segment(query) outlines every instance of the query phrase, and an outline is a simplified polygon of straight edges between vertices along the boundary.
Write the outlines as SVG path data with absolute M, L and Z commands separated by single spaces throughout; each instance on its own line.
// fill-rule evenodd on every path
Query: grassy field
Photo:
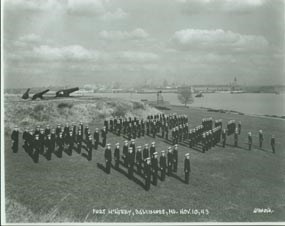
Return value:
M 216 119 L 223 119 L 224 124 L 232 118 L 242 122 L 242 133 L 239 140 L 239 148 L 233 147 L 233 136 L 228 139 L 226 149 L 219 145 L 205 153 L 201 152 L 199 148 L 191 149 L 179 144 L 179 164 L 176 176 L 166 178 L 164 182 L 159 181 L 157 186 L 152 185 L 150 191 L 145 191 L 143 187 L 144 180 L 135 173 L 136 181 L 127 179 L 125 167 L 119 171 L 112 169 L 111 174 L 107 175 L 101 168 L 99 164 L 104 164 L 103 147 L 93 152 L 93 160 L 89 161 L 81 155 L 74 152 L 72 156 L 65 155 L 60 159 L 53 155 L 50 162 L 41 155 L 39 164 L 35 164 L 26 152 L 21 148 L 17 154 L 11 152 L 10 129 L 13 125 L 25 126 L 48 123 L 53 126 L 58 122 L 87 120 L 92 131 L 97 127 L 102 127 L 104 115 L 113 114 L 115 109 L 120 112 L 127 107 L 128 111 L 124 112 L 129 115 L 145 116 L 149 112 L 157 112 L 152 108 L 144 109 L 134 105 L 122 104 L 122 110 L 118 106 L 118 101 L 114 106 L 110 99 L 110 106 L 104 101 L 99 100 L 91 101 L 78 100 L 69 110 L 51 110 L 57 107 L 54 102 L 24 102 L 25 108 L 19 103 L 5 101 L 5 164 L 6 212 L 7 222 L 126 222 L 130 221 L 141 222 L 185 222 L 208 221 L 212 222 L 221 221 L 285 221 L 285 162 L 284 145 L 285 121 L 280 119 L 265 118 L 242 115 L 210 112 L 204 109 L 188 108 L 173 106 L 167 113 L 187 114 L 190 120 L 190 128 L 200 124 L 202 118 L 211 116 Z M 116 209 L 174 209 L 178 211 L 182 209 L 208 209 L 209 214 L 193 215 L 172 214 L 168 215 L 134 215 L 94 214 L 93 209 Z M 190 185 L 183 184 L 183 160 L 186 152 L 190 152 L 191 164 Z M 166 150 L 169 144 L 158 136 L 155 140 L 158 151 Z M 259 129 L 264 130 L 264 149 L 260 150 L 257 146 L 258 142 L 257 134 Z M 247 150 L 247 131 L 252 131 L 254 145 L 252 151 Z M 271 134 L 276 134 L 276 154 L 272 154 L 269 143 Z M 114 145 L 117 142 L 123 143 L 124 138 L 109 134 L 107 141 Z M 136 140 L 136 145 L 142 145 L 154 141 L 149 136 Z M 271 208 L 274 213 L 253 213 L 254 208 Z M 43 115 L 38 118 L 31 114 L 39 104 L 45 107 L 36 110 Z M 101 107 L 95 105 L 100 101 Z M 47 113 L 54 117 L 46 117 Z

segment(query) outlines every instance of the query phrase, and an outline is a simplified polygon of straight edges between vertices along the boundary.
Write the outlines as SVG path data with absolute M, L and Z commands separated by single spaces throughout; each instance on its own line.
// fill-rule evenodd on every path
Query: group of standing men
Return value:
M 151 177 L 153 185 L 157 185 L 160 170 L 160 180 L 164 181 L 166 175 L 171 176 L 173 172 L 177 172 L 178 164 L 178 146 L 177 144 L 172 147 L 168 147 L 167 155 L 163 149 L 158 160 L 158 153 L 155 146 L 155 142 L 152 142 L 150 147 L 146 143 L 142 149 L 142 146 L 137 146 L 136 148 L 135 140 L 131 138 L 131 141 L 125 140 L 121 154 L 120 144 L 116 143 L 113 154 L 111 148 L 111 144 L 108 144 L 104 154 L 106 166 L 105 164 L 106 173 L 110 174 L 111 170 L 113 156 L 114 158 L 114 165 L 115 169 L 119 169 L 120 165 L 128 169 L 128 175 L 129 179 L 133 179 L 134 175 L 135 168 L 138 175 L 142 176 L 145 180 L 145 189 L 148 190 L 150 189 L 151 181 Z M 184 163 L 185 183 L 188 184 L 191 169 L 190 168 L 190 156 L 188 152 L 185 156 Z

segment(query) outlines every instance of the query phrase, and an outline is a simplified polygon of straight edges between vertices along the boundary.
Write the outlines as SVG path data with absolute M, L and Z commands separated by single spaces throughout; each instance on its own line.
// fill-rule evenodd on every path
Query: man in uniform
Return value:
M 240 136 L 241 130 L 241 121 L 239 121 L 238 126 L 238 133 Z
M 190 155 L 188 152 L 186 155 L 185 153 L 184 165 L 185 179 L 185 183 L 188 184 L 189 184 L 189 176 L 191 171 L 190 166 Z
M 238 147 L 238 128 L 236 128 L 234 136 L 234 146 L 237 147 Z
M 156 152 L 152 155 L 154 156 L 151 160 L 152 169 L 153 179 L 153 184 L 156 185 L 157 185 L 158 168 L 158 157 L 157 159 L 158 153 Z
M 275 153 L 275 137 L 273 134 L 271 137 L 271 141 L 270 144 L 271 142 L 272 152 Z
M 173 156 L 172 149 L 170 146 L 168 149 L 167 157 L 167 161 L 168 173 L 167 171 L 169 177 L 170 176 L 172 175 Z
M 43 154 L 44 152 L 44 145 L 45 137 L 44 130 L 42 129 L 40 129 L 39 139 L 40 141 L 40 148 L 41 146 L 40 150 L 40 154 Z
M 259 145 L 260 149 L 262 149 L 263 139 L 263 131 L 261 130 L 259 130 Z
M 99 138 L 100 140 L 99 130 L 100 129 L 96 128 L 94 134 L 94 147 L 96 151 L 98 149 L 99 141 L 100 141 Z
M 111 168 L 112 156 L 112 152 L 110 146 L 110 144 L 107 144 L 107 148 L 105 149 L 104 158 L 105 156 L 106 169 L 106 173 L 109 174 L 110 174 Z
M 136 157 L 135 155 L 136 161 L 136 162 L 138 174 L 141 174 L 142 166 L 143 157 L 142 155 L 141 146 L 138 146 L 137 148 Z
M 143 159 L 145 159 L 149 157 L 149 153 L 148 144 L 146 144 L 144 145 L 143 154 Z
M 165 180 L 166 168 L 166 160 L 165 151 L 163 151 L 165 150 L 161 151 L 160 162 L 161 178 L 161 181 L 164 181 Z
M 56 141 L 58 148 L 58 157 L 60 158 L 62 157 L 62 153 L 64 148 L 64 141 L 62 132 L 60 132 L 56 140 Z
M 152 159 L 148 158 L 144 161 L 146 161 L 144 169 L 145 175 L 145 189 L 148 191 L 150 189 L 151 175 L 151 160 Z
M 51 134 L 48 134 L 47 137 L 46 141 L 45 139 L 46 152 L 46 156 L 47 160 L 51 160 L 52 150 L 52 145 Z
M 50 131 L 50 127 L 51 126 L 47 125 L 44 133 L 45 133 L 46 137 L 49 133 L 50 135 L 51 129 Z
M 224 148 L 226 144 L 226 129 L 223 129 L 222 135 L 222 139 L 223 147 Z
M 176 144 L 174 145 L 173 156 L 173 172 L 177 172 L 178 158 L 178 145 Z
M 108 121 L 106 120 L 104 120 L 104 126 L 107 134 L 108 132 L 109 129 L 108 128 Z
M 169 133 L 168 129 L 169 130 L 168 122 L 167 124 L 166 122 L 164 127 L 165 133 L 165 139 L 168 140 Z
M 81 130 L 78 130 L 76 141 L 77 145 L 77 152 L 80 153 L 81 153 L 82 141 L 82 134 Z
M 252 142 L 252 136 L 251 132 L 248 132 L 248 140 L 249 150 L 251 150 Z
M 155 143 L 156 142 L 152 142 L 151 144 L 150 151 L 150 157 L 153 158 L 153 154 L 156 152 Z
M 119 143 L 116 143 L 116 147 L 114 151 L 115 166 L 116 170 L 117 169 L 119 168 L 120 158 L 120 150 Z
M 90 134 L 88 138 L 87 137 L 87 142 L 88 156 L 88 160 L 91 161 L 92 159 L 92 148 L 93 144 L 92 141 L 92 137 Z
M 58 124 L 57 123 L 56 134 L 58 137 L 59 135 L 62 131 L 61 126 L 62 125 Z
M 136 148 L 135 141 L 133 138 L 131 141 L 130 148 L 131 146 L 134 153 L 133 154 L 134 156 Z
M 106 127 L 103 127 L 102 132 L 101 130 L 102 143 L 102 147 L 105 147 L 106 146 L 107 132 Z
M 127 163 L 128 153 L 128 142 L 129 141 L 125 140 L 123 148 L 123 158 L 122 156 L 124 163 L 125 167 L 127 167 Z
M 133 153 L 133 148 L 131 147 L 129 147 L 128 158 L 128 162 L 127 160 L 128 164 L 128 175 L 129 179 L 132 179 L 133 177 L 133 172 L 134 162 L 135 158 L 133 157 L 135 157 Z
M 24 144 L 23 147 L 25 151 L 28 151 L 28 143 L 29 131 L 28 133 L 29 129 L 27 128 L 26 127 L 23 133 L 22 138 L 24 140 Z
M 72 155 L 72 151 L 74 146 L 73 135 L 72 131 L 69 132 L 68 141 L 68 152 L 71 156 Z
M 18 152 L 19 144 L 19 131 L 17 127 L 15 127 L 11 135 L 12 143 L 12 149 L 14 153 Z
M 65 137 L 69 135 L 69 125 L 67 122 L 64 128 L 63 136 Z
M 33 159 L 35 163 L 38 163 L 39 159 L 39 154 L 41 150 L 41 143 L 39 139 L 39 134 L 36 134 L 35 137 L 35 139 L 33 143 L 33 147 L 32 149 L 33 151 L 31 152 L 33 156 Z

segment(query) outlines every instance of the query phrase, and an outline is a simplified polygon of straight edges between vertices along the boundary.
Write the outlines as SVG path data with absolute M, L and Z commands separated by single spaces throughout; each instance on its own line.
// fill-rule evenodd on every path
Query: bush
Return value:
M 125 116 L 127 112 L 127 108 L 123 106 L 119 105 L 118 105 L 115 110 L 112 114 L 113 117 L 125 117 Z
M 133 102 L 133 109 L 136 110 L 141 109 L 145 109 L 144 104 L 142 103 L 137 102 Z

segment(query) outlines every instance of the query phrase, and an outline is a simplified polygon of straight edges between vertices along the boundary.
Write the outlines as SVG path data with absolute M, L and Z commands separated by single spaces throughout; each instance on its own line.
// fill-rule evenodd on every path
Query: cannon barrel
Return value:
M 23 95 L 22 94 L 22 99 L 28 99 L 29 97 L 29 93 L 30 89 L 29 87 Z
M 70 93 L 80 90 L 78 89 L 80 88 L 76 87 L 74 88 L 66 89 L 64 90 L 60 90 L 56 92 L 56 97 L 69 97 Z
M 49 89 L 45 90 L 41 92 L 37 93 L 33 95 L 32 100 L 34 100 L 38 98 L 43 99 L 43 95 L 49 91 Z

